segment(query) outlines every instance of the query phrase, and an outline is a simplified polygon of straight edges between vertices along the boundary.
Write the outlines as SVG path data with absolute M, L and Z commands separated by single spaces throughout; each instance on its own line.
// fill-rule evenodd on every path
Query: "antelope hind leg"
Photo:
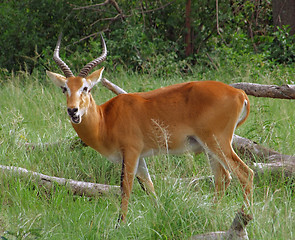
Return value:
M 144 158 L 140 158 L 139 161 L 137 170 L 136 175 L 137 178 L 143 190 L 148 194 L 150 193 L 156 196 L 153 183 L 149 174 L 149 172 L 145 162 Z
M 222 166 L 216 159 L 209 154 L 209 159 L 212 172 L 214 176 L 215 194 L 215 202 L 218 202 L 218 200 L 222 199 L 223 196 L 231 181 L 231 177 L 229 171 Z

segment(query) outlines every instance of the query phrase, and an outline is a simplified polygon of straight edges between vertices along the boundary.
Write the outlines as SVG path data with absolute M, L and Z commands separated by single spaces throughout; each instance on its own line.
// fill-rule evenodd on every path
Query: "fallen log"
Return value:
M 241 137 L 237 135 L 234 135 L 233 142 L 233 146 L 237 151 L 240 155 L 244 155 L 247 159 L 251 160 L 252 167 L 257 174 L 271 173 L 273 175 L 282 174 L 287 177 L 295 176 L 295 156 L 285 155 L 273 150 L 262 146 L 248 139 Z M 258 162 L 258 160 L 262 160 L 264 162 Z
M 228 231 L 220 231 L 197 235 L 191 237 L 191 240 L 249 240 L 248 235 L 246 230 L 246 226 L 253 218 L 252 216 L 244 213 L 243 209 L 242 209 L 237 212 L 237 213 Z
M 295 99 L 295 85 L 284 85 L 280 86 L 276 85 L 267 85 L 252 83 L 246 83 L 244 82 L 240 83 L 234 83 L 229 85 L 235 88 L 245 90 L 246 94 L 251 95 L 257 97 L 278 98 L 281 99 Z
M 77 181 L 70 179 L 60 178 L 46 175 L 32 171 L 28 170 L 24 168 L 0 165 L 0 173 L 4 174 L 10 173 L 14 176 L 19 176 L 25 178 L 29 178 L 33 182 L 34 182 L 50 191 L 54 186 L 54 184 L 58 184 L 62 186 L 66 186 L 74 195 L 93 197 L 112 193 L 113 194 L 119 194 L 120 190 L 120 186 L 102 184 L 87 182 Z
M 286 155 L 284 155 L 278 152 L 260 145 L 255 142 L 243 137 L 234 134 L 233 141 L 233 146 L 240 154 L 245 156 L 250 159 L 250 160 L 255 162 L 258 159 L 263 159 L 265 163 L 266 162 L 269 162 L 281 159 L 285 159 L 288 160 L 291 158 L 295 158 L 294 156 Z

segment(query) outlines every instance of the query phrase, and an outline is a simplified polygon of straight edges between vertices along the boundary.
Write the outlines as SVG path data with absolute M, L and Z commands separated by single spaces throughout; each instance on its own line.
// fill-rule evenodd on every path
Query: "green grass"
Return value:
M 178 183 L 175 179 L 179 177 L 205 176 L 211 173 L 205 156 L 195 156 L 189 154 L 182 156 L 172 156 L 150 157 L 147 161 L 158 196 L 157 204 L 141 190 L 139 185 L 136 181 L 129 207 L 127 224 L 115 229 L 116 222 L 120 208 L 120 199 L 115 196 L 105 196 L 97 198 L 90 198 L 73 196 L 65 187 L 57 186 L 50 193 L 29 180 L 1 173 L 0 178 L 0 235 L 4 239 L 173 239 L 186 239 L 195 234 L 228 229 L 236 212 L 243 205 L 242 192 L 238 183 L 234 179 L 220 205 L 213 204 L 213 188 L 211 183 L 205 181 L 194 187 Z M 59 89 L 49 82 L 43 73 L 31 75 L 23 74 L 0 80 L 0 161 L 2 165 L 22 167 L 45 174 L 85 181 L 119 185 L 121 166 L 112 164 L 90 148 L 70 148 L 70 142 L 46 149 L 27 150 L 24 143 L 52 143 L 72 138 L 75 134 L 66 115 L 66 108 L 64 96 Z M 295 220 L 294 179 L 285 179 L 281 177 L 264 176 L 255 179 L 253 218 L 247 229 L 251 239 L 293 239 L 295 235 Z M 251 106 L 251 114 L 248 120 L 236 133 L 286 154 L 294 155 L 295 117 L 293 101 L 256 98 L 250 96 Z M 144 75 L 121 73 L 117 75 L 105 73 L 105 76 L 129 92 L 149 90 L 178 82 L 208 79 L 222 81 L 227 83 L 244 81 L 274 84 L 290 83 L 290 76 L 295 76 L 292 68 L 277 68 L 272 71 L 258 68 L 254 64 L 230 69 L 221 67 L 219 71 L 206 71 L 196 70 L 194 76 L 169 78 Z M 98 86 L 92 91 L 97 103 L 101 103 L 114 96 L 110 91 Z M 170 177 L 171 181 L 163 180 Z

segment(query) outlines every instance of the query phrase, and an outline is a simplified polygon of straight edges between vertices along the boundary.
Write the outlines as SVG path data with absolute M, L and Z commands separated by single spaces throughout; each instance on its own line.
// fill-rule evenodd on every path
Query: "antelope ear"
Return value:
M 90 82 L 90 86 L 91 84 L 90 88 L 91 88 L 97 84 L 99 82 L 100 82 L 102 76 L 103 70 L 104 72 L 104 67 L 100 68 L 100 69 L 95 71 L 90 75 L 87 77 L 87 81 Z
M 46 71 L 47 76 L 51 79 L 56 86 L 60 87 L 64 87 L 66 82 L 66 77 L 65 77 L 62 75 L 48 71 Z

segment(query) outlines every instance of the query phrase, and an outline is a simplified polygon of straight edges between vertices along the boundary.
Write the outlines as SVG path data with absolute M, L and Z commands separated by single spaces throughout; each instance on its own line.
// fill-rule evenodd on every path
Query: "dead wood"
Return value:
M 280 86 L 276 85 L 267 85 L 252 83 L 248 83 L 242 82 L 244 83 L 237 83 L 229 84 L 235 88 L 245 90 L 246 94 L 258 97 L 278 98 L 283 99 L 295 99 L 295 85 L 284 85 Z
M 108 4 L 112 1 L 109 0 L 107 0 L 102 3 L 97 4 L 93 5 L 86 6 L 80 7 L 76 7 L 72 9 L 74 10 L 80 10 L 84 9 L 95 8 L 107 5 Z
M 246 229 L 246 225 L 254 218 L 250 215 L 244 213 L 243 209 L 242 209 L 237 212 L 237 213 L 228 231 L 222 231 L 214 232 L 198 235 L 192 237 L 191 240 L 249 240 L 248 235 Z
M 115 9 L 114 16 L 110 17 L 100 17 L 91 24 L 89 25 L 92 26 L 99 22 L 105 21 L 106 25 L 102 32 L 110 31 L 110 25 L 115 22 L 119 20 L 124 21 L 128 18 L 138 14 L 142 14 L 143 19 L 145 14 L 158 11 L 167 7 L 175 2 L 175 0 L 169 2 L 152 9 L 144 9 L 142 6 L 131 9 L 124 9 L 124 12 L 122 8 L 121 8 L 116 0 L 105 0 L 104 2 L 97 4 L 90 5 L 86 6 L 76 6 L 72 4 L 74 10 L 82 11 L 86 10 L 95 11 L 99 13 L 103 13 L 106 12 L 110 13 L 110 10 L 106 9 L 105 6 L 112 6 L 113 11 Z
M 91 197 L 113 193 L 114 194 L 119 194 L 120 188 L 119 186 L 94 183 L 78 181 L 70 179 L 60 178 L 46 175 L 32 171 L 22 168 L 17 167 L 7 166 L 0 165 L 0 174 L 6 174 L 10 173 L 13 176 L 17 176 L 25 178 L 29 178 L 33 182 L 34 182 L 50 191 L 54 186 L 54 184 L 58 184 L 66 187 L 75 195 Z
M 126 94 L 127 92 L 121 88 L 111 82 L 105 78 L 104 77 L 101 81 L 102 85 L 110 90 L 117 95 L 122 94 Z
M 255 142 L 243 137 L 234 134 L 233 142 L 233 146 L 240 154 L 245 156 L 251 160 L 252 161 L 257 161 L 257 158 L 265 160 L 263 161 L 265 162 L 269 162 L 282 159 L 288 159 L 293 157 L 294 156 L 285 155 L 281 154 L 278 152 L 260 145 Z
M 270 173 L 274 175 L 279 174 L 283 174 L 287 177 L 295 176 L 295 156 L 285 155 L 273 150 L 262 146 L 248 139 L 241 137 L 235 134 L 233 140 L 233 145 L 239 154 L 239 155 L 243 155 L 247 157 L 251 162 L 256 173 L 260 173 L 261 174 L 266 173 Z M 258 160 L 262 161 L 264 162 L 258 162 Z
M 273 174 L 282 173 L 286 176 L 294 176 L 295 170 L 295 156 L 285 155 L 271 149 L 266 148 L 248 139 L 235 135 L 234 134 L 233 145 L 239 155 L 245 155 L 249 160 L 256 173 L 269 173 Z M 118 193 L 119 191 L 119 186 L 113 186 L 101 184 L 78 181 L 62 178 L 54 177 L 31 171 L 21 168 L 0 165 L 1 172 L 0 173 L 9 172 L 13 175 L 17 175 L 25 177 L 29 177 L 38 184 L 47 188 L 52 188 L 55 183 L 68 187 L 75 195 L 96 196 L 102 194 L 107 194 L 111 192 Z M 37 148 L 47 149 L 61 144 L 70 143 L 70 148 L 85 146 L 79 138 L 73 138 L 69 140 L 60 141 L 56 143 L 35 144 L 27 143 L 25 145 L 29 150 L 33 150 Z M 103 85 L 116 94 L 125 94 L 126 91 L 104 78 L 101 81 Z M 181 179 L 181 183 L 186 183 L 190 185 L 194 185 L 201 180 L 206 180 L 212 181 L 212 176 L 201 178 Z M 264 162 L 256 162 L 259 160 Z

